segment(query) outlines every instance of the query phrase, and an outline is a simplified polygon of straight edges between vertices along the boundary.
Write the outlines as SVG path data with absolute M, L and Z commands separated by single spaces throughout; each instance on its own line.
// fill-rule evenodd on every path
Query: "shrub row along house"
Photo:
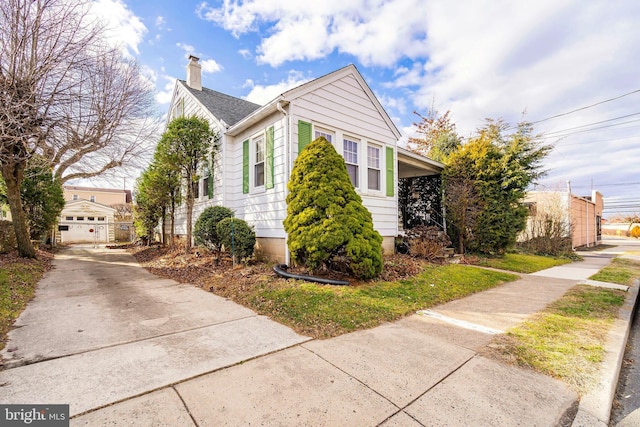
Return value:
M 201 68 L 198 57 L 190 56 L 187 68 L 187 79 L 176 82 L 167 119 L 193 115 L 207 119 L 217 134 L 218 149 L 211 157 L 202 171 L 194 208 L 194 219 L 208 206 L 219 205 L 233 209 L 236 217 L 246 220 L 255 230 L 257 241 L 256 254 L 283 262 L 290 262 L 283 222 L 286 217 L 287 185 L 295 159 L 304 147 L 317 137 L 324 136 L 344 158 L 352 183 L 373 217 L 374 227 L 383 237 L 384 252 L 394 252 L 394 239 L 398 234 L 398 182 L 401 178 L 438 175 L 442 170 L 442 164 L 410 152 L 398 146 L 400 133 L 355 66 L 350 65 L 285 92 L 263 106 L 202 87 Z M 178 212 L 176 218 L 176 234 L 186 235 L 186 221 L 184 212 Z

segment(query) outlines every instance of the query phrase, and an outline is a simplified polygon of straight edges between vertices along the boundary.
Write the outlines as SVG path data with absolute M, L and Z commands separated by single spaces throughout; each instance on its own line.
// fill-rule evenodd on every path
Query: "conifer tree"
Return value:
M 295 162 L 288 185 L 289 193 L 287 197 L 288 213 L 283 225 L 288 235 L 287 243 L 294 261 L 306 266 L 313 271 L 323 267 L 340 270 L 359 278 L 368 279 L 377 276 L 382 270 L 382 236 L 374 230 L 371 213 L 362 205 L 362 200 L 353 187 L 343 158 L 336 151 L 330 142 L 321 136 L 307 146 L 299 155 Z

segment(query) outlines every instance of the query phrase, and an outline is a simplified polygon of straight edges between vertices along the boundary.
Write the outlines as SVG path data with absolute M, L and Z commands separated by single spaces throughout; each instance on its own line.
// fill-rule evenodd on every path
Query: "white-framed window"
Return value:
M 104 222 L 105 221 L 105 217 L 98 217 L 98 221 Z
M 91 221 L 95 221 L 95 217 L 91 216 L 90 216 L 86 218 L 88 219 L 86 220 Z
M 356 188 L 359 187 L 359 182 L 358 175 L 359 177 L 358 156 L 358 148 L 359 142 L 348 138 L 343 138 L 343 154 L 349 175 L 352 183 Z
M 254 162 L 253 166 L 254 176 L 254 187 L 261 187 L 265 185 L 265 139 L 264 134 L 252 139 L 253 150 L 254 152 Z
M 172 111 L 171 118 L 173 119 L 181 117 L 184 115 L 184 98 L 180 98 L 176 103 Z
M 208 197 L 209 195 L 209 185 L 210 178 L 209 167 L 208 165 L 204 168 L 203 173 L 203 189 L 202 194 L 203 192 L 203 197 Z
M 72 200 L 74 200 L 74 201 L 79 199 L 79 196 L 77 194 L 73 194 L 72 196 Z
M 367 166 L 368 182 L 367 186 L 369 190 L 374 190 L 378 191 L 381 190 L 381 183 L 380 176 L 381 178 L 380 163 L 380 147 L 372 145 L 367 145 Z
M 316 128 L 314 132 L 314 140 L 320 137 L 324 137 L 326 139 L 331 143 L 333 143 L 334 137 L 332 132 L 320 128 Z
M 77 221 L 84 221 L 84 216 L 77 216 Z
M 192 183 L 192 189 L 194 197 L 194 199 L 198 199 L 200 194 L 200 180 L 198 180 Z
M 72 216 L 66 216 L 65 219 L 67 221 L 73 221 L 74 217 Z
M 91 195 L 90 198 L 90 202 L 96 202 L 96 197 L 95 195 Z

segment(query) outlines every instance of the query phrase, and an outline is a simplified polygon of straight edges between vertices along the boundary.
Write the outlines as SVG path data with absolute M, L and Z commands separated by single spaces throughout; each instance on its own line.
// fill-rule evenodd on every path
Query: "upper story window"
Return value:
M 76 220 L 77 219 L 79 221 L 84 221 L 84 216 L 77 216 Z
M 72 200 L 74 200 L 74 201 L 79 199 L 79 196 L 77 194 L 73 194 L 72 196 Z
M 65 219 L 67 221 L 73 221 L 74 217 L 72 216 L 66 216 Z
M 174 106 L 173 111 L 172 109 L 171 119 L 176 119 L 174 118 L 182 117 L 184 114 L 184 98 L 180 98 L 176 103 Z
M 265 139 L 263 135 L 262 135 L 252 140 L 254 147 L 255 156 L 254 161 L 254 187 L 264 186 L 265 182 Z
M 368 185 L 368 189 L 373 190 L 379 191 L 381 189 L 380 180 L 380 148 L 372 145 L 368 145 L 367 147 Z
M 316 129 L 314 133 L 314 139 L 316 139 L 320 137 L 324 137 L 326 139 L 330 142 L 333 143 L 333 134 L 328 131 L 321 129 Z
M 96 197 L 95 195 L 91 195 L 90 197 L 90 201 L 92 202 L 96 202 Z
M 359 185 L 358 178 L 359 173 L 358 164 L 358 142 L 356 141 L 345 138 L 343 141 L 343 154 L 349 175 L 352 183 L 356 189 Z

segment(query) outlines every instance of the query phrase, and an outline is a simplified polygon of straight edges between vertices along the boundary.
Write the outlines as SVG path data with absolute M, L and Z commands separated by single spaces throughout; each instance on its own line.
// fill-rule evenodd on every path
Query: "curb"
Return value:
M 605 346 L 606 353 L 600 369 L 600 380 L 591 392 L 583 396 L 580 401 L 578 411 L 572 425 L 574 427 L 605 427 L 609 425 L 611 408 L 613 403 L 626 346 L 637 301 L 640 287 L 640 280 L 636 279 L 631 287 L 623 305 L 620 309 L 620 313 L 609 332 Z

